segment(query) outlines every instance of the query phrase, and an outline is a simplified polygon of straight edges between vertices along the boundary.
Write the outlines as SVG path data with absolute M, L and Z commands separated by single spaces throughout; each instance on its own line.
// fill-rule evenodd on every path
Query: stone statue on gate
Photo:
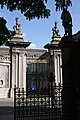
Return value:
M 16 25 L 13 26 L 14 31 L 16 35 L 22 35 L 20 30 L 21 28 L 21 26 L 18 22 L 18 17 L 15 18 L 16 21 Z
M 66 8 L 64 8 L 62 14 L 61 13 L 62 24 L 64 28 L 65 32 L 64 36 L 72 36 L 72 22 L 71 13 L 70 15 L 69 10 L 68 12 Z
M 59 31 L 57 24 L 57 21 L 55 21 L 54 26 L 54 28 L 52 28 L 53 34 L 52 38 L 53 36 L 53 38 L 56 37 L 60 36 Z

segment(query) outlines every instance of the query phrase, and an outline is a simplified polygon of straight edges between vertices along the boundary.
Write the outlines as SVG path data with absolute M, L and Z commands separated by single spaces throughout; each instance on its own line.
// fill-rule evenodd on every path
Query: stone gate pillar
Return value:
M 52 41 L 51 39 L 50 43 L 47 44 L 43 47 L 46 48 L 47 48 L 49 53 L 49 60 L 48 58 L 49 62 L 48 60 L 49 64 L 49 76 L 51 72 L 55 78 L 55 81 L 56 85 L 60 85 L 58 84 L 62 85 L 62 68 L 60 66 L 62 65 L 62 61 L 61 58 L 62 60 L 61 55 L 61 51 L 58 46 L 58 44 L 61 40 L 60 33 L 59 35 L 59 30 L 57 24 L 57 23 L 55 20 L 54 27 L 52 29 Z
M 63 115 L 62 120 L 76 120 L 75 115 L 75 87 L 74 72 L 74 64 L 73 59 L 75 59 L 73 56 L 73 51 L 75 43 L 73 39 L 73 37 L 65 36 L 67 37 L 64 37 L 62 38 L 60 43 L 59 44 L 60 49 L 61 47 L 62 53 L 62 69 L 63 83 L 62 98 L 62 113 Z
M 22 36 L 20 29 L 20 24 L 18 22 L 18 18 L 16 18 L 16 25 L 13 26 L 14 32 L 15 33 L 11 39 L 11 40 L 8 41 L 8 45 L 10 48 L 10 59 L 11 57 L 10 62 L 11 62 L 10 67 L 10 83 L 9 96 L 12 97 L 13 97 L 13 93 L 14 87 L 15 86 L 19 88 L 24 88 L 26 91 L 26 56 L 25 52 L 26 48 L 27 47 L 29 46 L 31 42 L 25 42 Z

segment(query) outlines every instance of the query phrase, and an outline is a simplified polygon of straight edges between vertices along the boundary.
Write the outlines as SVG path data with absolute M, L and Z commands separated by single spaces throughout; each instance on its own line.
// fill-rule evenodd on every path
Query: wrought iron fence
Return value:
M 31 89 L 26 89 L 28 90 L 24 91 L 24 88 L 16 88 L 15 86 L 14 93 L 14 120 L 61 120 L 62 118 L 62 103 L 61 96 L 62 86 L 52 86 L 52 88 L 48 87 L 47 89 L 46 86 L 43 90 L 43 88 L 35 90 Z

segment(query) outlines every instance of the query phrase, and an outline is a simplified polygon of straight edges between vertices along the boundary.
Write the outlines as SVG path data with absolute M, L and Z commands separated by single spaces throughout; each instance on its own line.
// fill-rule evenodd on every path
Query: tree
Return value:
M 7 9 L 10 11 L 18 10 L 22 12 L 21 13 L 26 17 L 26 19 L 30 20 L 35 18 L 36 16 L 39 20 L 39 18 L 48 18 L 50 15 L 50 10 L 47 9 L 45 5 L 45 3 L 48 1 L 46 0 L 0 0 L 0 6 L 2 10 L 4 7 L 5 6 L 7 6 Z M 7 22 L 4 18 L 0 17 L 0 45 L 6 44 L 6 42 L 13 32 L 7 29 L 6 24 Z
M 0 5 L 1 9 L 3 9 L 5 5 L 9 11 L 12 11 L 17 10 L 21 11 L 21 13 L 27 18 L 25 19 L 31 20 L 35 18 L 39 18 L 37 19 L 42 18 L 40 19 L 44 18 L 48 18 L 50 15 L 50 10 L 46 8 L 45 2 L 46 4 L 48 0 L 0 0 Z M 11 32 L 11 31 L 7 29 L 6 24 L 6 20 L 4 18 L 0 18 L 0 45 L 5 44 L 9 37 L 11 37 L 11 34 L 14 32 Z M 56 7 L 56 10 L 61 9 L 65 6 L 68 7 L 66 6 L 70 6 L 71 2 L 71 0 L 55 0 L 56 4 L 55 3 Z
M 0 17 L 0 46 L 4 44 L 6 44 L 7 41 L 10 37 L 11 39 L 11 36 L 15 33 L 12 31 L 8 30 L 8 27 L 7 29 L 6 24 L 7 22 L 4 18 Z
M 50 15 L 50 10 L 46 8 L 45 3 L 48 1 L 46 0 L 0 0 L 1 8 L 3 9 L 6 4 L 8 10 L 12 11 L 16 10 L 20 10 L 21 12 L 26 18 L 27 19 L 31 20 L 32 19 L 36 17 L 38 18 L 42 17 L 41 18 L 45 17 L 43 18 L 48 18 Z
M 67 9 L 69 8 L 67 7 L 71 5 L 72 7 L 72 3 L 71 0 L 55 0 L 56 4 L 55 3 L 56 8 L 56 12 L 58 10 L 63 10 L 64 8 Z

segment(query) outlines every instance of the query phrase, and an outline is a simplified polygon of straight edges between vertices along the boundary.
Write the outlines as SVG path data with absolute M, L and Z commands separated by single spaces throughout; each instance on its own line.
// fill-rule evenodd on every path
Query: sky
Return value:
M 15 18 L 18 17 L 19 17 L 19 22 L 21 25 L 21 31 L 23 35 L 23 37 L 25 41 L 29 41 L 32 42 L 32 43 L 29 48 L 33 48 L 44 49 L 44 46 L 48 43 L 50 43 L 52 35 L 52 29 L 54 26 L 54 22 L 57 21 L 58 23 L 58 27 L 61 37 L 64 35 L 64 27 L 63 29 L 61 18 L 60 20 L 61 15 L 61 11 L 56 11 L 55 9 L 55 5 L 54 0 L 48 0 L 48 3 L 46 4 L 47 8 L 51 10 L 51 16 L 47 19 L 40 19 L 38 20 L 37 18 L 32 20 L 31 21 L 27 20 L 26 19 L 20 12 L 21 11 L 17 11 L 17 10 L 13 12 L 8 11 L 6 8 L 6 6 L 4 9 L 0 9 L 0 17 L 4 17 L 7 21 L 7 26 L 9 30 L 13 30 L 13 25 L 15 25 Z M 72 18 L 72 19 L 73 29 L 72 27 L 73 34 L 79 31 L 80 29 L 80 0 L 72 0 L 72 7 L 68 7 L 70 8 L 68 9 L 71 14 Z

